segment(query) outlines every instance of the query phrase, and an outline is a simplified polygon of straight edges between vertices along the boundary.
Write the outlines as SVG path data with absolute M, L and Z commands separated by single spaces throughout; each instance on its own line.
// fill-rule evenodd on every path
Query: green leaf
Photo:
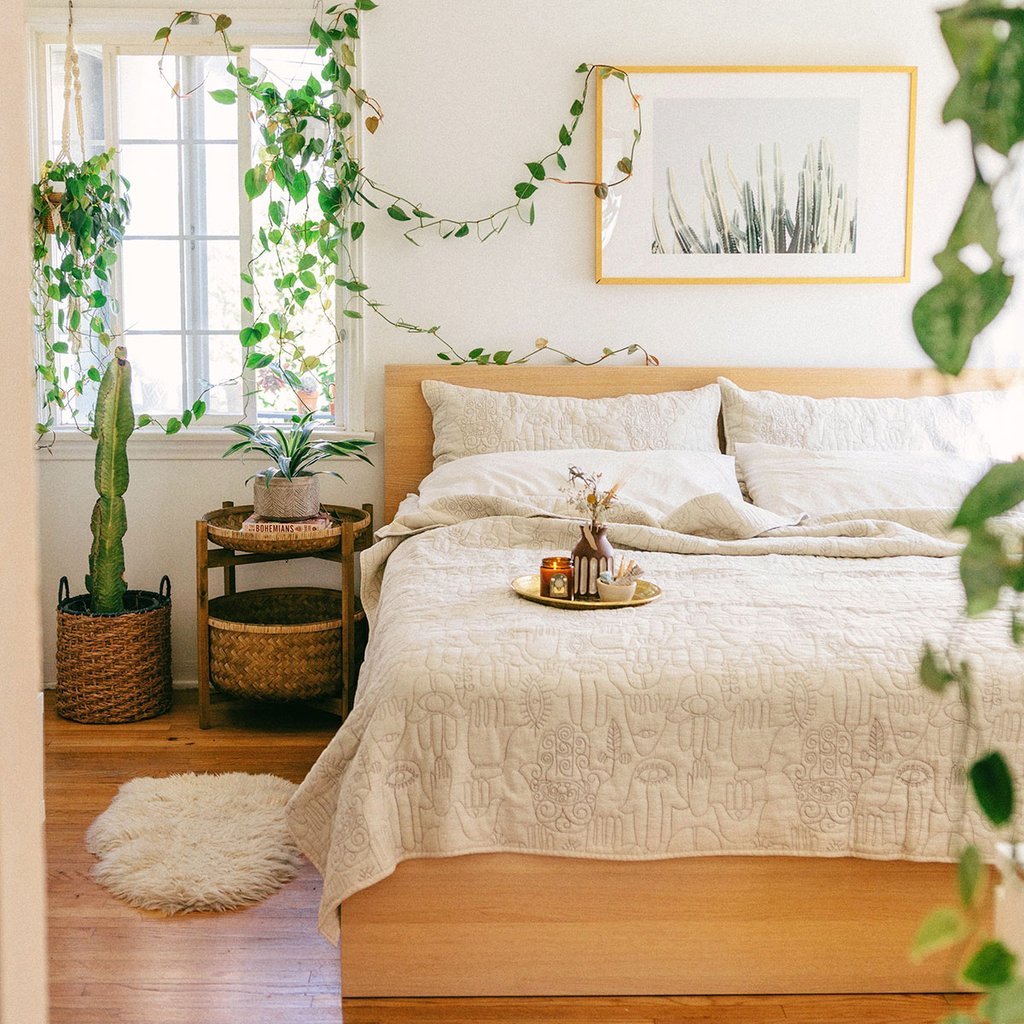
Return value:
M 153 422 L 152 417 L 147 414 L 143 414 L 138 417 L 137 422 L 137 426 L 141 428 L 147 426 Z
M 1006 824 L 1013 816 L 1015 800 L 1013 779 L 1003 755 L 997 751 L 991 751 L 971 764 L 969 775 L 973 791 L 981 809 L 991 824 L 998 826 Z
M 1009 511 L 1024 501 L 1024 460 L 994 465 L 967 494 L 953 522 L 953 526 L 974 529 L 982 525 L 989 519 Z
M 1011 582 L 1009 575 L 1010 566 L 1005 556 L 1001 539 L 984 528 L 978 528 L 972 531 L 969 539 L 961 554 L 959 569 L 967 600 L 967 614 L 971 616 L 981 615 L 998 605 L 1001 588 Z
M 62 354 L 68 353 L 69 349 L 68 343 L 61 341 L 53 342 L 52 348 L 54 352 Z
M 204 415 L 207 409 L 206 403 L 200 399 L 194 402 L 192 406 L 192 412 L 195 418 L 198 419 Z
M 101 377 L 100 372 L 97 367 L 91 365 L 86 372 L 86 376 L 91 380 L 97 383 L 101 382 Z
M 237 100 L 237 94 L 235 90 L 224 88 L 222 89 L 212 90 L 209 94 L 214 101 L 221 104 L 228 105 L 234 104 Z
M 469 225 L 464 223 L 454 232 L 454 238 L 461 238 L 466 237 L 469 233 Z
M 527 167 L 534 179 L 541 180 L 545 180 L 545 170 L 542 163 L 538 162 L 527 162 L 525 166 Z
M 527 199 L 537 191 L 537 186 L 529 182 L 520 182 L 515 185 L 514 193 L 521 200 Z
M 393 219 L 397 221 L 408 221 L 411 219 L 409 215 L 396 204 L 393 204 L 387 208 L 387 214 Z
M 493 356 L 493 363 L 504 366 L 511 355 L 511 351 L 507 350 L 500 350 L 502 351 L 495 352 Z
M 573 117 L 577 117 L 581 116 L 584 110 L 584 106 L 580 99 L 576 99 L 571 105 L 570 112 Z
M 263 368 L 269 365 L 273 362 L 273 356 L 267 353 L 262 353 L 252 352 L 247 357 L 245 363 L 245 368 L 250 369 L 258 369 Z
M 364 317 L 359 311 L 350 309 L 343 310 L 343 316 L 354 319 L 360 319 Z
M 942 693 L 947 685 L 956 678 L 944 665 L 940 664 L 937 654 L 930 645 L 926 644 L 919 670 L 919 676 L 921 681 L 926 688 L 937 693 Z M 611 355 L 612 351 L 605 349 L 605 355 Z
M 299 202 L 303 200 L 309 192 L 311 181 L 309 174 L 304 170 L 299 170 L 294 176 L 288 184 L 288 189 L 291 196 L 295 202 Z
M 628 156 L 620 159 L 616 165 L 618 170 L 625 174 L 632 174 L 632 161 Z
M 299 280 L 308 288 L 312 291 L 317 291 L 320 286 L 316 277 L 312 272 L 307 270 L 300 273 L 299 276 Z
M 965 908 L 969 908 L 975 904 L 978 896 L 978 889 L 982 876 L 982 862 L 980 853 L 977 847 L 972 844 L 967 846 L 961 854 L 958 864 L 958 886 L 961 902 Z
M 1020 1024 L 1024 1019 L 1024 982 L 1016 980 L 991 992 L 979 1007 L 980 1014 L 992 1024 Z
M 367 11 L 375 9 L 378 5 L 372 0 L 355 0 L 354 5 L 358 11 Z
M 350 230 L 352 241 L 356 241 L 363 233 L 365 229 L 365 222 L 357 221 L 352 223 Z
M 600 183 L 594 187 L 594 193 L 599 199 L 603 200 L 607 198 L 609 194 L 609 190 L 607 185 L 603 183 Z
M 576 69 L 576 73 L 586 73 L 590 70 L 590 66 L 585 63 L 581 63 Z
M 470 360 L 474 360 L 480 357 L 483 353 L 483 348 L 478 347 L 472 350 L 468 353 L 468 357 Z
M 1015 974 L 1017 958 L 1001 941 L 988 941 L 979 948 L 963 971 L 963 977 L 969 983 L 983 989 L 991 989 L 1000 987 L 1011 981 Z
M 555 154 L 555 158 L 558 165 L 561 170 L 564 171 L 567 169 L 567 163 L 563 155 L 559 152 Z
M 232 20 L 227 14 L 218 14 L 215 19 L 214 28 L 215 32 L 224 32 L 231 26 Z
M 165 428 L 165 433 L 168 435 L 172 435 L 178 432 L 182 429 L 182 423 L 177 417 L 170 417 L 167 421 Z
M 154 37 L 154 41 L 158 41 L 166 38 L 170 36 L 171 30 L 170 26 L 163 26 L 157 30 Z
M 192 420 L 192 415 L 191 410 L 187 409 L 183 411 L 181 416 L 182 426 L 187 427 L 191 424 Z
M 1019 86 L 1024 67 L 1024 24 L 1006 12 L 999 12 L 995 3 L 988 8 L 995 16 L 975 9 L 984 6 L 974 1 L 942 13 L 940 22 L 942 33 L 959 73 L 959 80 L 947 100 L 943 112 L 944 121 L 963 120 L 970 126 L 973 139 L 986 144 L 1004 155 L 1024 136 L 1024 95 Z
M 931 912 L 919 928 L 912 946 L 911 957 L 915 962 L 919 962 L 932 953 L 947 948 L 963 939 L 969 933 L 969 924 L 958 909 L 950 907 L 941 907 Z
M 562 146 L 569 146 L 572 142 L 572 136 L 567 126 L 563 124 L 560 126 L 559 135 L 559 141 Z
M 301 258 L 298 265 L 298 270 L 301 271 L 309 269 L 317 264 L 317 256 L 306 252 Z

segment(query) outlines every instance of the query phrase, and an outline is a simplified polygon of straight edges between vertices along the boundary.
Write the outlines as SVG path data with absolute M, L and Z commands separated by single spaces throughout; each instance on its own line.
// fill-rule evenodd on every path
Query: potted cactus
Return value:
M 90 520 L 93 537 L 85 595 L 70 596 L 66 577 L 61 580 L 58 608 L 57 655 L 57 714 L 79 722 L 102 724 L 134 721 L 159 715 L 171 707 L 170 640 L 170 582 L 165 575 L 158 592 L 128 589 L 124 577 L 125 565 L 123 539 L 128 527 L 124 496 L 129 483 L 127 444 L 136 424 L 131 398 L 131 370 L 124 347 L 118 346 L 99 385 L 92 435 L 96 442 L 95 481 L 98 497 Z
M 245 452 L 258 452 L 270 458 L 272 466 L 246 479 L 254 481 L 254 513 L 264 519 L 282 521 L 297 521 L 316 517 L 320 510 L 319 474 L 327 472 L 342 479 L 338 473 L 311 467 L 330 457 L 357 458 L 372 465 L 362 450 L 374 442 L 361 439 L 346 439 L 335 441 L 313 438 L 313 412 L 300 416 L 294 416 L 286 429 L 276 426 L 235 424 L 227 428 L 243 438 L 224 453 L 224 457 Z

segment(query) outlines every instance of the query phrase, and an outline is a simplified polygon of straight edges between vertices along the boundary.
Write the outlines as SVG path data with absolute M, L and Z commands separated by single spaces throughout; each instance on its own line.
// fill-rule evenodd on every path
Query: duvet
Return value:
M 542 555 L 568 550 L 578 532 L 572 523 L 505 499 L 447 497 L 424 506 L 411 497 L 363 558 L 363 597 L 372 626 L 354 710 L 288 806 L 288 821 L 300 845 L 324 876 L 320 930 L 337 940 L 339 905 L 347 896 L 385 877 L 404 859 L 497 851 L 630 860 L 703 855 L 851 856 L 915 860 L 951 860 L 965 839 L 987 843 L 980 820 L 968 806 L 963 764 L 977 752 L 956 700 L 925 692 L 916 677 L 922 646 L 929 639 L 970 662 L 984 696 L 977 711 L 982 735 L 1021 761 L 1024 745 L 1024 657 L 1010 644 L 1002 617 L 963 622 L 955 543 L 942 532 L 952 510 L 925 509 L 786 519 L 715 495 L 690 501 L 659 526 L 626 521 L 611 526 L 612 543 L 634 556 L 665 593 L 658 602 L 633 609 L 581 611 L 529 604 L 510 590 L 511 577 L 536 570 Z

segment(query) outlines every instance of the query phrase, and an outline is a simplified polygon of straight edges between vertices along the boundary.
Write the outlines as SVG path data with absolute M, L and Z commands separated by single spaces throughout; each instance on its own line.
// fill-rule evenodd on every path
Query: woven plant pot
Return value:
M 341 591 L 317 588 L 277 588 L 239 592 L 212 599 L 209 603 L 209 637 L 210 681 L 217 689 L 246 698 L 270 701 L 302 700 L 338 693 L 342 674 Z
M 171 706 L 171 605 L 169 577 L 163 576 L 159 592 L 129 590 L 124 594 L 125 612 L 118 614 L 92 614 L 90 594 L 70 596 L 67 578 L 61 578 L 57 614 L 56 686 L 57 712 L 63 718 L 87 724 L 114 724 L 138 721 L 165 713 Z
M 320 511 L 320 483 L 318 475 L 301 475 L 290 480 L 280 476 L 267 477 L 259 476 L 253 481 L 254 505 L 255 514 L 265 519 L 280 521 L 293 521 L 315 517 Z

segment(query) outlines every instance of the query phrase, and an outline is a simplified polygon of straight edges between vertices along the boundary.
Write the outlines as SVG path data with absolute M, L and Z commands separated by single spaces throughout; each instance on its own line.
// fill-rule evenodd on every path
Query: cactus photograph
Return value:
M 859 101 L 843 98 L 750 100 L 737 98 L 705 101 L 675 99 L 657 100 L 654 105 L 654 167 L 651 252 L 657 254 L 741 255 L 746 254 L 853 254 L 857 247 L 857 185 Z
M 597 190 L 595 212 L 595 280 L 600 284 L 632 285 L 902 283 L 910 280 L 917 80 L 913 66 L 741 66 L 627 67 L 633 93 L 622 94 L 598 80 L 596 177 L 603 182 L 616 181 L 625 157 L 632 172 L 621 188 Z M 637 103 L 642 111 L 642 132 L 632 125 Z

